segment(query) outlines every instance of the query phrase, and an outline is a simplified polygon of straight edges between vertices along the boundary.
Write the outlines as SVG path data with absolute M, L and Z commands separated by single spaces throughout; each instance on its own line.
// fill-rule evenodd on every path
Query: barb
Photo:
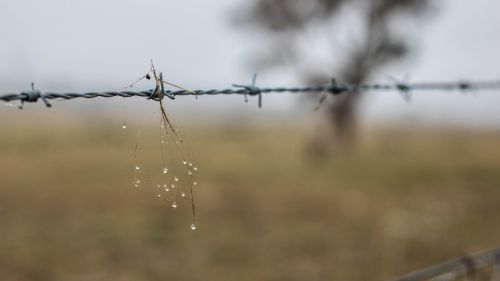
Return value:
M 412 95 L 409 88 L 408 87 L 409 76 L 407 75 L 406 74 L 403 80 L 400 80 L 394 77 L 390 76 L 389 77 L 395 84 L 399 91 L 401 96 L 405 102 L 410 103 L 412 99 Z
M 320 86 L 288 87 L 260 88 L 253 85 L 244 85 L 246 86 L 235 85 L 236 88 L 203 90 L 195 90 L 193 91 L 185 89 L 175 90 L 163 90 L 164 95 L 174 99 L 177 96 L 196 95 L 194 96 L 209 95 L 229 95 L 233 94 L 250 95 L 259 95 L 259 101 L 261 106 L 262 94 L 279 93 L 302 93 L 306 94 L 327 92 L 333 95 L 344 94 L 355 92 L 386 91 L 394 91 L 398 92 L 405 91 L 438 91 L 451 92 L 456 91 L 460 92 L 469 91 L 500 90 L 500 80 L 495 81 L 451 82 L 436 82 L 380 84 L 360 84 L 338 83 Z M 113 91 L 97 92 L 75 93 L 59 93 L 47 92 L 43 93 L 34 89 L 30 92 L 13 93 L 0 96 L 0 101 L 9 102 L 15 101 L 28 102 L 37 102 L 39 97 L 50 107 L 48 100 L 55 99 L 71 100 L 77 98 L 94 98 L 101 97 L 108 98 L 117 96 L 126 98 L 131 97 L 141 97 L 150 98 L 155 96 L 159 92 L 159 88 L 142 91 Z
M 335 78 L 332 78 L 327 90 L 322 91 L 322 92 L 318 101 L 318 103 L 314 110 L 317 111 L 319 110 L 322 104 L 323 104 L 327 97 L 328 93 L 335 95 L 342 93 L 337 91 L 336 92 L 337 84 Z
M 32 81 L 31 86 L 31 91 L 25 92 L 18 94 L 23 98 L 19 99 L 21 100 L 21 104 L 19 106 L 20 109 L 23 109 L 24 103 L 25 102 L 37 102 L 40 97 L 48 108 L 52 106 L 47 100 L 44 94 L 37 90 L 35 90 L 34 84 Z
M 248 102 L 248 98 L 247 95 L 258 95 L 258 107 L 261 108 L 262 106 L 262 92 L 260 88 L 256 86 L 257 73 L 254 73 L 252 80 L 252 84 L 251 85 L 247 85 L 233 84 L 232 86 L 237 88 L 241 88 L 245 90 L 244 94 L 245 100 L 245 102 Z

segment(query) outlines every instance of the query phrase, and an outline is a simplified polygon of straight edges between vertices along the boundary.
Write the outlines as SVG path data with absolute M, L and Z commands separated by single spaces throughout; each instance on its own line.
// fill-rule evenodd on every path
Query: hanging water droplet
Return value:
M 186 162 L 185 160 L 181 162 L 185 165 L 187 164 L 187 161 Z
M 195 180 L 193 183 L 194 186 L 197 186 L 198 184 Z
M 167 187 L 164 188 L 166 192 L 169 192 L 169 188 Z
M 168 172 L 168 168 L 165 167 L 165 169 L 164 167 L 162 171 L 164 175 L 165 174 Z
M 161 197 L 161 195 L 159 194 L 157 194 L 157 197 Z
M 198 171 L 198 168 L 197 167 L 193 167 L 194 172 L 195 171 Z
M 135 182 L 134 186 L 137 187 L 140 185 L 136 183 Z
M 181 192 L 181 197 L 186 197 L 186 196 L 185 192 Z
M 194 165 L 191 163 L 189 163 L 190 168 L 192 166 Z
M 125 123 L 122 124 L 122 129 L 126 129 L 127 127 Z
M 140 170 L 139 164 L 138 166 L 136 163 L 135 168 L 136 170 Z
M 171 204 L 171 205 L 173 208 L 177 208 L 177 204 L 174 200 Z
M 174 181 L 177 182 L 179 181 L 179 178 L 178 177 L 174 177 Z
M 175 185 L 173 184 L 172 183 L 170 187 L 173 189 L 175 189 Z
M 197 229 L 197 225 L 194 223 L 192 223 L 190 227 L 192 229 L 190 230 L 194 230 L 193 231 Z
M 192 175 L 193 174 L 191 170 L 188 170 L 188 175 Z

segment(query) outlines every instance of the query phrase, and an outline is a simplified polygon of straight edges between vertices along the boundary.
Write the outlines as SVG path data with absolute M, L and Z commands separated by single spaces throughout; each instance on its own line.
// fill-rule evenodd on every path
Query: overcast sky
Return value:
M 212 1 L 200 0 L 166 1 L 141 0 L 133 1 L 72 0 L 12 1 L 0 0 L 0 93 L 17 92 L 28 88 L 32 80 L 43 91 L 72 91 L 107 90 L 121 88 L 147 72 L 150 59 L 154 59 L 156 67 L 162 70 L 169 80 L 193 89 L 228 87 L 231 83 L 249 81 L 253 72 L 248 66 L 249 57 L 261 44 L 258 36 L 232 26 L 230 13 L 246 8 L 248 0 L 224 0 Z M 467 1 L 463 0 L 438 1 L 438 10 L 418 26 L 418 50 L 413 58 L 399 65 L 387 68 L 373 78 L 385 82 L 388 76 L 401 77 L 408 73 L 413 81 L 431 80 L 500 79 L 500 1 L 494 0 Z M 405 104 L 396 93 L 377 93 L 369 95 L 363 102 L 363 117 L 367 120 L 412 120 L 418 122 L 451 123 L 465 123 L 471 125 L 500 125 L 500 93 L 481 93 L 477 95 L 415 94 L 412 104 Z M 215 116 L 229 116 L 235 112 L 244 115 L 264 114 L 287 115 L 297 109 L 300 100 L 293 96 L 265 96 L 263 110 L 257 111 L 255 99 L 249 104 L 244 104 L 241 97 L 215 97 L 198 99 L 181 98 L 170 106 L 176 112 L 190 113 L 195 112 Z M 130 107 L 147 101 L 133 99 L 134 103 L 116 98 L 107 102 L 73 101 L 76 105 L 60 102 L 54 110 L 68 109 L 103 110 L 116 105 Z M 271 86 L 301 82 L 287 71 L 260 72 L 258 85 Z M 140 89 L 152 87 L 146 83 L 139 85 Z M 1 106 L 0 111 L 13 110 Z

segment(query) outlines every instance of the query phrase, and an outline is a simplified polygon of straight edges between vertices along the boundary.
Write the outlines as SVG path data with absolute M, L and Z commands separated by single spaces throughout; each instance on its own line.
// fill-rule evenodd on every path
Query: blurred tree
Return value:
M 338 80 L 343 82 L 358 83 L 363 83 L 377 68 L 402 58 L 408 53 L 408 43 L 394 27 L 394 20 L 396 16 L 406 15 L 404 20 L 421 13 L 429 6 L 429 0 L 291 0 L 285 1 L 275 0 L 256 0 L 244 16 L 238 16 L 238 21 L 246 25 L 255 26 L 270 38 L 270 45 L 260 52 L 256 63 L 258 68 L 267 68 L 291 63 L 306 83 L 324 83 L 330 79 L 325 76 L 332 73 L 317 73 L 318 69 L 311 69 L 303 65 L 302 61 L 308 58 L 303 46 L 308 43 L 305 35 L 313 29 L 324 30 L 319 32 L 320 36 L 331 37 L 331 28 L 335 19 L 341 16 L 340 12 L 345 5 L 352 5 L 360 13 L 362 21 L 360 34 L 356 34 L 361 43 L 349 47 L 349 52 L 337 74 Z M 326 105 L 329 119 L 334 128 L 336 140 L 343 146 L 352 142 L 355 133 L 356 115 L 356 107 L 360 99 L 360 93 L 354 93 L 347 95 L 339 95 L 330 103 Z M 322 26 L 327 28 L 318 29 Z

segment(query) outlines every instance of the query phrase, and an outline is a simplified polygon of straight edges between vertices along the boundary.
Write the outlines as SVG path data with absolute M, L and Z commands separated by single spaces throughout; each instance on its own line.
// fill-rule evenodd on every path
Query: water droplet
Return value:
M 197 229 L 197 225 L 194 223 L 192 223 L 190 227 L 192 229 L 190 230 L 194 230 L 193 231 Z
M 136 163 L 135 168 L 136 170 L 140 170 L 139 164 L 138 166 Z
M 161 197 L 161 195 L 159 194 L 157 194 L 157 197 Z
M 161 185 L 159 184 L 156 186 L 159 188 L 161 188 Z
M 193 185 L 196 186 L 199 184 L 195 181 L 194 183 L 193 181 Z
M 164 175 L 165 174 L 168 172 L 168 168 L 165 167 L 165 169 L 164 167 L 162 171 Z
M 140 185 L 136 183 L 135 182 L 134 186 L 137 187 Z
M 198 171 L 198 168 L 197 167 L 193 167 L 194 172 L 195 171 Z
M 175 185 L 173 184 L 172 183 L 170 187 L 173 189 L 175 189 Z
M 122 129 L 126 129 L 127 127 L 125 123 L 122 124 Z
M 174 177 L 174 181 L 177 182 L 179 181 L 179 178 L 178 177 Z
M 166 192 L 169 192 L 170 189 L 167 187 L 164 188 Z
M 181 192 L 181 197 L 185 197 L 186 196 L 185 192 Z
M 193 174 L 191 170 L 188 170 L 188 175 L 192 175 Z
M 192 166 L 194 165 L 191 163 L 189 163 L 190 168 Z
M 164 144 L 165 142 L 165 140 L 161 140 L 161 143 Z
M 187 161 L 186 162 L 185 160 L 181 162 L 185 165 L 187 164 Z
M 171 205 L 173 208 L 177 208 L 177 204 L 174 200 L 171 204 Z

